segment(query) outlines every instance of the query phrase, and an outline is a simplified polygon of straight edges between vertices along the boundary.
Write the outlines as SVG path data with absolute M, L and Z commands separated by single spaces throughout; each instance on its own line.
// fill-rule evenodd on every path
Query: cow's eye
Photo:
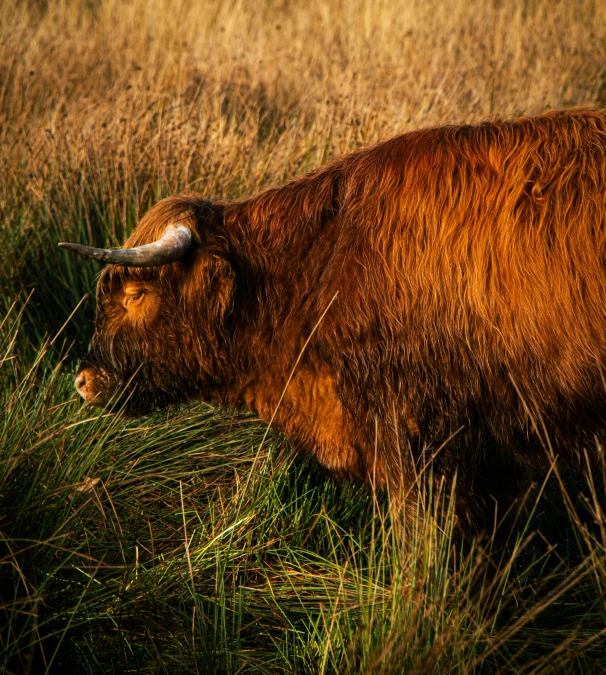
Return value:
M 144 296 L 144 291 L 135 291 L 125 294 L 124 300 L 124 304 L 127 305 L 132 304 L 136 304 L 141 301 Z

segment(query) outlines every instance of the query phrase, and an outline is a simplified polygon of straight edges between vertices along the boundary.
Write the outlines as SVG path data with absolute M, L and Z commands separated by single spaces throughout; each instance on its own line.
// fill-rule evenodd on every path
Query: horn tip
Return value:
M 58 246 L 65 249 L 78 252 L 83 248 L 82 245 L 76 243 L 68 242 L 58 242 Z

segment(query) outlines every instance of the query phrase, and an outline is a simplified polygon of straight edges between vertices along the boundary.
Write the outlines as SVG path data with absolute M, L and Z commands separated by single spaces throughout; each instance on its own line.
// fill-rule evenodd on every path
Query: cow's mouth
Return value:
M 115 403 L 115 408 L 118 408 L 129 417 L 142 417 L 152 413 L 183 402 L 181 398 L 177 398 L 169 395 L 165 392 L 156 390 L 152 392 L 148 392 L 135 390 L 118 397 Z
M 122 412 L 131 417 L 141 417 L 174 404 L 182 403 L 185 399 L 176 391 L 171 394 L 159 388 L 147 389 L 143 386 L 135 384 L 131 379 L 127 382 L 123 382 L 112 376 L 102 368 L 86 365 L 79 368 L 74 384 L 78 392 L 87 403 L 95 407 L 108 407 L 114 412 Z

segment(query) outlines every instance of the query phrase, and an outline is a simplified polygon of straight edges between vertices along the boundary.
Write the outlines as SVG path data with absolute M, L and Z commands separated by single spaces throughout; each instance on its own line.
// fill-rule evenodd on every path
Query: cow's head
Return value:
M 114 400 L 133 413 L 144 413 L 167 404 L 194 398 L 206 398 L 213 389 L 219 364 L 227 360 L 224 322 L 232 304 L 235 283 L 233 270 L 228 262 L 220 234 L 221 207 L 199 199 L 176 196 L 160 202 L 146 214 L 122 249 L 106 250 L 65 243 L 59 245 L 75 252 L 110 264 L 102 272 L 98 283 L 95 328 L 89 350 L 79 367 L 75 382 L 76 389 L 87 402 L 100 407 Z

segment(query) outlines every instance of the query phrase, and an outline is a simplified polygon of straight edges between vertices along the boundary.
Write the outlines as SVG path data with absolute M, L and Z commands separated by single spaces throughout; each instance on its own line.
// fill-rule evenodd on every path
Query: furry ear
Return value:
M 235 288 L 235 274 L 233 269 L 226 259 L 217 254 L 204 253 L 201 248 L 195 251 L 185 273 L 185 277 L 182 289 L 183 298 L 190 308 L 203 314 L 208 318 L 221 319 L 228 313 L 232 306 Z

